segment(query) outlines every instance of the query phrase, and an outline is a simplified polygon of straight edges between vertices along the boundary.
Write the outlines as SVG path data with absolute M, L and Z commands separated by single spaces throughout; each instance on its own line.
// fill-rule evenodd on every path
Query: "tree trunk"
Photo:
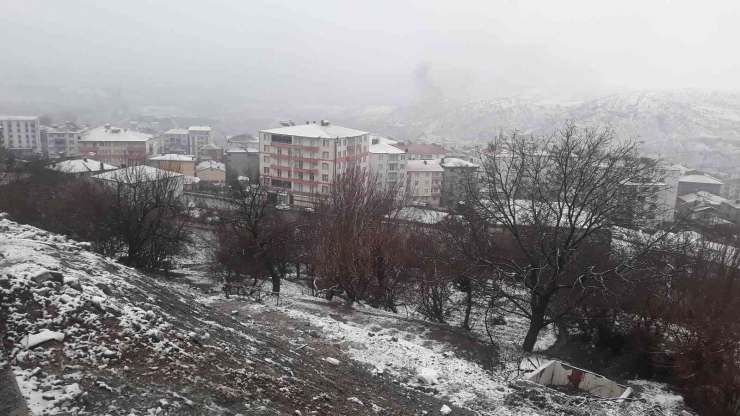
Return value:
M 522 348 L 524 352 L 532 352 L 536 343 L 539 332 L 544 326 L 546 308 L 549 300 L 549 296 L 545 297 L 542 297 L 535 293 L 532 293 L 531 308 L 532 316 L 530 320 L 530 325 L 523 344 Z
M 469 331 L 471 330 L 470 325 L 470 317 L 472 309 L 472 285 L 468 284 L 466 287 L 466 308 L 464 321 L 462 327 Z
M 281 280 L 279 275 L 275 273 L 272 273 L 272 292 L 276 294 L 279 294 L 281 285 Z

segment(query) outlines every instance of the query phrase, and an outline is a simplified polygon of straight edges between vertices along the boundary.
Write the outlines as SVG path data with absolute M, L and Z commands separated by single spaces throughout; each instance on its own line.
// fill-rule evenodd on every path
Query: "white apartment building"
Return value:
M 79 141 L 87 128 L 79 126 L 72 122 L 68 122 L 62 126 L 53 125 L 47 132 L 48 154 L 50 158 L 54 158 L 75 156 L 79 155 L 78 151 L 79 147 Z
M 188 129 L 175 128 L 165 131 L 162 135 L 162 146 L 165 153 L 169 153 L 188 154 L 189 150 L 189 141 L 190 133 Z
M 367 169 L 369 162 L 369 133 L 334 125 L 323 119 L 320 124 L 310 123 L 259 131 L 260 149 L 260 176 L 274 190 L 287 193 L 291 204 L 308 205 L 313 204 L 315 193 L 329 193 L 329 186 L 336 177 L 350 168 Z
M 369 147 L 370 158 L 369 159 L 369 169 L 371 173 L 377 175 L 378 185 L 387 189 L 400 183 L 399 197 L 404 196 L 406 185 L 406 176 L 407 172 L 406 165 L 406 153 L 402 150 L 386 142 L 384 138 L 376 136 L 371 136 L 371 143 Z
M 444 169 L 437 161 L 431 160 L 407 160 L 407 192 L 409 197 L 414 203 L 423 204 L 430 207 L 439 207 L 441 203 L 443 182 L 443 175 Z
M 200 155 L 200 151 L 202 147 L 209 144 L 213 144 L 213 132 L 211 126 L 192 126 L 188 128 L 189 138 L 189 145 L 188 154 L 195 155 Z
M 120 167 L 146 165 L 148 158 L 159 153 L 159 143 L 152 135 L 107 125 L 87 130 L 79 141 L 79 154 L 86 155 L 94 154 L 96 160 Z
M 32 155 L 36 153 L 40 153 L 42 149 L 40 134 L 41 133 L 39 119 L 38 117 L 30 116 L 0 116 L 0 125 L 2 129 L 0 140 L 1 145 L 12 152 L 21 155 Z

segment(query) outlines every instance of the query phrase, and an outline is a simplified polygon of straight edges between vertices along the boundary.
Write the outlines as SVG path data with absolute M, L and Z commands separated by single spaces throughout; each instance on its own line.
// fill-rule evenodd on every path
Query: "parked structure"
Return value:
M 213 140 L 212 129 L 210 126 L 192 126 L 188 128 L 189 138 L 189 143 L 188 154 L 199 155 L 201 154 L 201 148 L 206 145 L 213 144 Z
M 68 121 L 64 126 L 53 125 L 47 131 L 48 154 L 50 158 L 54 158 L 75 156 L 79 155 L 79 142 L 82 136 L 89 128 L 80 126 Z
M 94 156 L 96 159 L 109 164 L 121 167 L 140 165 L 146 164 L 148 158 L 158 153 L 158 143 L 151 135 L 115 127 L 108 124 L 88 130 L 82 135 L 79 141 L 79 154 Z
M 439 207 L 441 202 L 443 182 L 442 184 L 444 168 L 437 161 L 431 160 L 409 160 L 407 163 L 407 192 L 410 198 L 415 204 L 433 207 Z
M 323 119 L 319 124 L 308 122 L 304 125 L 296 125 L 259 131 L 261 157 L 260 164 L 260 175 L 273 190 L 287 193 L 291 203 L 302 205 L 312 205 L 316 193 L 328 193 L 330 184 L 339 176 L 351 168 L 366 169 L 369 162 L 369 133 L 334 125 Z
M 475 180 L 480 165 L 461 159 L 452 157 L 445 157 L 440 159 L 439 164 L 443 169 L 443 173 L 441 182 L 442 190 L 442 203 L 441 205 L 449 209 L 455 209 L 459 200 L 464 199 L 465 185 L 470 181 Z M 436 185 L 433 180 L 432 185 Z
M 174 128 L 166 131 L 162 134 L 162 145 L 164 153 L 187 154 L 189 153 L 189 129 Z
M 29 156 L 42 153 L 39 118 L 32 116 L 0 116 L 0 144 L 14 154 L 21 156 Z
M 195 169 L 195 175 L 202 181 L 213 183 L 225 183 L 226 179 L 226 167 L 224 163 L 208 160 L 210 161 L 204 161 L 198 164 Z
M 195 156 L 190 155 L 172 154 L 164 154 L 162 155 L 153 156 L 149 158 L 149 165 L 156 168 L 178 173 L 181 173 L 188 176 L 195 176 Z
M 79 159 L 73 159 L 56 162 L 52 160 L 52 164 L 47 168 L 78 177 L 88 177 L 97 174 L 119 169 L 115 166 L 103 163 L 103 162 L 84 157 Z

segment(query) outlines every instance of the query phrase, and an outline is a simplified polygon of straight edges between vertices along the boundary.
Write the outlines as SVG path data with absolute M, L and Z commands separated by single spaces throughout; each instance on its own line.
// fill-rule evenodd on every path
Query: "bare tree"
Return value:
M 524 351 L 532 351 L 541 329 L 562 319 L 589 294 L 601 287 L 606 279 L 630 279 L 636 261 L 666 237 L 667 233 L 659 233 L 633 244 L 617 244 L 612 241 L 612 232 L 619 227 L 646 229 L 657 225 L 663 208 L 660 198 L 665 189 L 658 162 L 640 157 L 641 145 L 635 140 L 618 141 L 612 129 L 580 128 L 569 122 L 565 127 L 543 137 L 513 135 L 495 139 L 481 155 L 482 172 L 466 182 L 467 208 L 464 212 L 468 232 L 463 235 L 451 235 L 455 246 L 475 263 L 489 267 L 498 282 L 496 295 L 505 311 L 526 317 L 531 323 L 523 344 Z

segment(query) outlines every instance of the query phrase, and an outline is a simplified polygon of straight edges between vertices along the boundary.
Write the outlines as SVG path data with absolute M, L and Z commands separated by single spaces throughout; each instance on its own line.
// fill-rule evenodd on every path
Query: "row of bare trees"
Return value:
M 238 244 L 217 247 L 221 259 L 239 258 L 261 268 L 244 274 L 269 276 L 276 292 L 287 269 L 306 275 L 317 288 L 341 294 L 350 302 L 363 302 L 393 311 L 408 307 L 430 320 L 471 328 L 477 324 L 496 324 L 515 314 L 530 322 L 521 348 L 531 353 L 542 329 L 555 325 L 564 333 L 579 332 L 610 340 L 605 344 L 626 343 L 648 369 L 671 377 L 710 409 L 726 409 L 738 400 L 731 392 L 740 386 L 737 371 L 740 324 L 729 318 L 738 312 L 737 262 L 729 261 L 740 248 L 732 239 L 699 246 L 687 238 L 680 218 L 667 225 L 663 220 L 671 209 L 660 162 L 641 157 L 641 144 L 635 140 L 619 140 L 610 128 L 583 128 L 568 124 L 546 136 L 513 135 L 494 139 L 480 154 L 480 171 L 459 181 L 458 210 L 440 220 L 429 221 L 428 216 L 408 217 L 415 209 L 405 208 L 396 190 L 377 187 L 375 178 L 366 172 L 350 171 L 331 186 L 330 192 L 319 197 L 314 214 L 278 212 L 262 185 L 251 186 L 252 198 L 234 192 L 236 209 L 224 215 L 220 242 L 239 237 Z M 707 375 L 722 373 L 722 382 L 714 385 Z M 251 218 L 252 226 L 237 226 L 240 217 Z M 731 370 L 717 373 L 722 365 Z

